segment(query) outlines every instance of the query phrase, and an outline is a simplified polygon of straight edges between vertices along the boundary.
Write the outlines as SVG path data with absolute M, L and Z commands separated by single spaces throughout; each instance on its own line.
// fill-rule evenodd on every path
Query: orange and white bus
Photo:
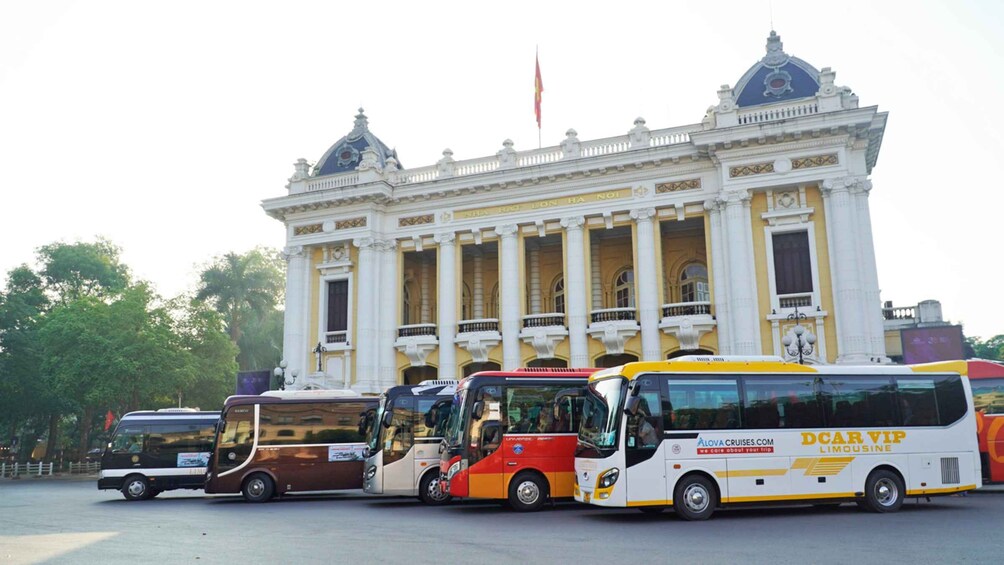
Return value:
M 977 422 L 977 430 L 982 467 L 982 475 L 985 482 L 1004 483 L 1004 363 L 980 360 L 968 360 L 967 364 Z
M 707 520 L 719 506 L 775 502 L 824 503 L 854 502 L 877 513 L 897 511 L 906 497 L 944 495 L 976 489 L 981 476 L 972 398 L 965 361 L 909 366 L 815 366 L 786 363 L 777 358 L 683 357 L 673 361 L 632 363 L 594 374 L 589 381 L 575 461 L 575 500 L 606 507 L 637 507 L 647 512 L 672 507 L 684 520 Z
M 529 368 L 506 372 L 480 372 L 461 380 L 457 387 L 443 444 L 440 465 L 442 490 L 455 497 L 507 500 L 512 508 L 522 511 L 538 510 L 549 498 L 571 498 L 573 486 L 573 460 L 583 393 L 588 376 L 597 369 L 570 369 Z

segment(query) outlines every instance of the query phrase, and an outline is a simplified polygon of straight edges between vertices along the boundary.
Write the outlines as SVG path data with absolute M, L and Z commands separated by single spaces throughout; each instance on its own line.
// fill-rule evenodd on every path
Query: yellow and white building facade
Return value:
M 820 70 L 784 52 L 779 36 L 771 31 L 765 55 L 732 86 L 722 86 L 716 103 L 697 124 L 653 130 L 639 117 L 623 136 L 582 141 L 571 128 L 559 145 L 519 152 L 508 139 L 495 155 L 459 161 L 448 148 L 433 165 L 409 169 L 371 131 L 361 109 L 351 132 L 334 143 L 315 165 L 298 159 L 284 195 L 263 201 L 264 211 L 285 224 L 287 270 L 284 358 L 298 388 L 351 388 L 365 393 L 429 378 L 458 378 L 480 369 L 531 366 L 612 366 L 633 360 L 653 361 L 693 353 L 797 356 L 789 342 L 813 338 L 800 354 L 809 363 L 887 363 L 868 197 L 887 117 L 875 107 L 861 107 L 850 89 L 836 85 L 834 71 Z

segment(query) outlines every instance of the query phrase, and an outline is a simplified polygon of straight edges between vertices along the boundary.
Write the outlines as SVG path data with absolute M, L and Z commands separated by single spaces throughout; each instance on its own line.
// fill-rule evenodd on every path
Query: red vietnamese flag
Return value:
M 536 119 L 539 130 L 541 126 L 541 106 L 543 87 L 539 62 L 539 56 L 535 56 L 536 61 L 535 84 L 535 94 L 534 107 Z
M 108 431 L 115 419 L 113 412 L 110 410 L 106 413 L 104 431 Z

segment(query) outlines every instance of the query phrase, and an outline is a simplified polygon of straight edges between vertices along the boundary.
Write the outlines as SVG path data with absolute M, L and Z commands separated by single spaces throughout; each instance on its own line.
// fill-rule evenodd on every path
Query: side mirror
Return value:
M 484 410 L 484 402 L 479 400 L 479 401 L 475 402 L 472 408 L 472 418 L 475 420 L 479 420 L 482 418 Z
M 385 411 L 382 418 L 381 424 L 386 428 L 390 426 L 393 418 L 393 411 Z
M 637 414 L 640 403 L 640 397 L 634 394 L 630 395 L 625 402 L 625 413 L 633 416 Z

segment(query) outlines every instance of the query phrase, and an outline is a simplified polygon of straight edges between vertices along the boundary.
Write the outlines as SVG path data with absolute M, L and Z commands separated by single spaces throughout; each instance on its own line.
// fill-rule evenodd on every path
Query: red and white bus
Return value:
M 968 360 L 967 365 L 977 422 L 977 430 L 983 478 L 984 482 L 1004 482 L 1004 363 L 980 360 Z
M 513 509 L 523 511 L 537 510 L 548 498 L 569 498 L 573 495 L 574 475 L 574 455 L 586 379 L 597 369 L 572 369 L 528 368 L 509 372 L 495 371 L 477 373 L 460 381 L 454 398 L 440 463 L 442 490 L 454 497 L 507 500 Z
M 206 493 L 242 493 L 247 501 L 262 502 L 286 493 L 361 488 L 365 445 L 361 422 L 362 415 L 378 406 L 377 397 L 361 397 L 358 393 L 342 390 L 311 390 L 307 391 L 270 391 L 258 396 L 231 396 L 226 400 L 216 435 L 215 448 L 209 462 L 205 486 Z

